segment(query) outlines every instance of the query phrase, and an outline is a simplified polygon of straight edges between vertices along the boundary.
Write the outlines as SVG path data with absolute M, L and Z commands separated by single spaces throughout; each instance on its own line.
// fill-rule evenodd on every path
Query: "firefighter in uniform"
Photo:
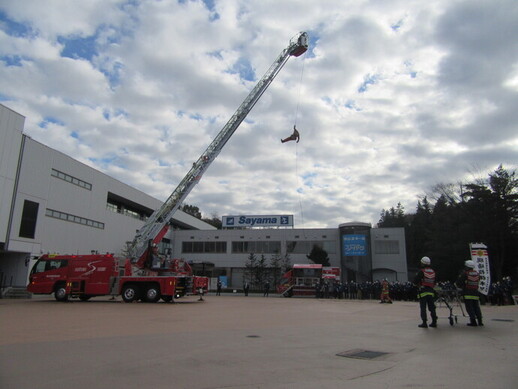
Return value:
M 390 293 L 389 282 L 386 280 L 388 279 L 384 279 L 381 285 L 382 289 L 380 299 L 380 303 L 388 303 L 392 304 L 392 301 L 390 297 Z
M 467 260 L 464 265 L 464 269 L 459 276 L 455 284 L 459 288 L 463 290 L 464 301 L 466 310 L 470 318 L 470 322 L 466 324 L 469 326 L 483 326 L 482 317 L 479 301 L 479 295 L 478 290 L 480 277 L 478 272 L 475 270 L 476 264 L 471 260 Z
M 435 300 L 435 293 L 434 289 L 436 281 L 436 275 L 434 270 L 430 267 L 431 263 L 430 258 L 425 256 L 420 260 L 421 268 L 415 277 L 414 282 L 418 287 L 418 296 L 420 304 L 420 315 L 423 322 L 417 326 L 423 328 L 428 328 L 427 319 L 427 307 L 430 313 L 431 319 L 430 327 L 437 327 L 437 318 L 434 300 Z

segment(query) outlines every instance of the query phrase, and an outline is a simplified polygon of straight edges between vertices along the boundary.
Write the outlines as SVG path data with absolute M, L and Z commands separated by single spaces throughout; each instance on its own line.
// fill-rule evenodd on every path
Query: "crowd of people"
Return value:
M 383 280 L 359 282 L 343 282 L 326 279 L 315 285 L 316 298 L 353 299 L 365 300 L 374 299 L 380 299 Z M 417 287 L 411 282 L 397 282 L 389 282 L 389 294 L 392 300 L 401 301 L 417 301 Z
M 360 282 L 343 282 L 328 279 L 323 281 L 315 286 L 316 296 L 318 298 L 352 299 L 367 300 L 379 300 L 382 292 L 382 288 L 383 280 Z M 502 282 L 496 282 L 492 283 L 487 296 L 482 298 L 481 303 L 495 305 L 506 305 L 513 304 L 512 294 L 513 292 L 513 284 L 510 277 L 505 277 Z M 396 282 L 388 282 L 390 298 L 395 301 L 418 301 L 418 287 L 410 281 L 406 282 L 394 281 Z M 458 297 L 458 291 L 453 282 L 447 281 L 445 282 L 438 282 L 435 289 L 440 292 L 445 299 L 452 301 Z
M 510 277 L 504 277 L 502 282 L 495 282 L 491 284 L 489 290 L 487 298 L 488 302 L 492 305 L 513 305 L 513 290 L 514 286 L 512 281 Z

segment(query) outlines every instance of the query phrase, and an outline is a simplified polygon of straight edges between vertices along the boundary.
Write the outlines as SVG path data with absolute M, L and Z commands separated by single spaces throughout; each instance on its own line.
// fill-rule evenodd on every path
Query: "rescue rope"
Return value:
M 302 203 L 301 192 L 303 188 L 304 183 L 302 179 L 300 179 L 300 177 L 298 173 L 298 144 L 296 144 L 295 162 L 296 168 L 296 174 L 297 182 L 301 182 L 300 183 L 301 190 L 297 190 L 298 195 L 299 199 L 299 204 L 301 219 L 301 223 L 303 229 L 304 226 L 304 214 L 302 206 Z
M 301 192 L 303 188 L 304 182 L 300 177 L 298 171 L 298 142 L 297 140 L 295 151 L 295 156 L 296 178 L 298 184 L 300 181 L 300 186 L 301 190 L 297 190 L 299 199 L 299 204 L 301 219 L 301 223 L 303 229 L 304 226 L 304 214 L 302 204 L 302 199 Z M 296 108 L 294 122 L 294 128 L 296 127 L 298 116 L 299 109 L 300 105 L 302 84 L 303 82 L 304 68 L 306 56 L 307 51 L 302 59 L 302 66 L 300 78 L 299 83 L 299 88 Z
M 301 74 L 299 82 L 299 89 L 298 93 L 297 102 L 294 120 L 294 127 L 295 127 L 297 123 L 298 115 L 300 104 L 301 91 L 303 78 L 305 61 L 306 57 L 306 52 L 303 57 L 302 60 L 302 65 Z

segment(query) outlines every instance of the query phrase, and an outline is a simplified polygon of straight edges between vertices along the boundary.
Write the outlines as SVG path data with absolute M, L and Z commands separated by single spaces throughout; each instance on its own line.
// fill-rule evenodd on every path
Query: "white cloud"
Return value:
M 174 2 L 91 1 L 79 2 L 6 1 L 0 8 L 7 20 L 0 20 L 0 95 L 4 104 L 26 116 L 26 132 L 41 142 L 66 153 L 152 195 L 164 200 L 238 107 L 255 83 L 241 77 L 261 77 L 294 34 L 304 30 L 310 33 L 312 46 L 307 57 L 291 58 L 187 199 L 207 214 L 270 213 L 294 213 L 296 224 L 306 227 L 331 227 L 354 220 L 376 223 L 382 210 L 401 202 L 408 212 L 413 211 L 418 197 L 439 182 L 453 182 L 471 178 L 469 171 L 475 165 L 485 174 L 501 163 L 515 169 L 518 158 L 516 65 L 518 61 L 517 33 L 518 7 L 513 0 L 481 1 L 389 2 L 367 1 L 307 1 L 302 8 L 298 1 L 216 1 L 210 11 L 202 1 Z M 279 139 L 289 135 L 295 122 L 301 134 L 301 142 L 281 144 Z

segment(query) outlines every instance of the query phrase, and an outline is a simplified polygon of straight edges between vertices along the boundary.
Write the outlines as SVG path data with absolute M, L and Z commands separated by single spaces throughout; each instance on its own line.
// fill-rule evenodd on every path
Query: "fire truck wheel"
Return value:
M 59 287 L 58 285 L 54 293 L 55 298 L 57 301 L 64 302 L 68 300 L 68 294 L 66 293 L 66 289 L 64 285 L 60 285 Z
M 156 286 L 149 286 L 146 292 L 145 299 L 146 302 L 155 303 L 159 300 L 161 296 L 159 288 Z
M 171 296 L 163 296 L 161 297 L 164 302 L 169 303 L 173 301 L 173 297 Z
M 92 297 L 89 295 L 80 295 L 79 298 L 82 301 L 87 301 Z
M 124 302 L 129 303 L 134 301 L 138 299 L 138 297 L 139 291 L 137 286 L 131 285 L 125 285 L 122 292 L 122 298 Z

